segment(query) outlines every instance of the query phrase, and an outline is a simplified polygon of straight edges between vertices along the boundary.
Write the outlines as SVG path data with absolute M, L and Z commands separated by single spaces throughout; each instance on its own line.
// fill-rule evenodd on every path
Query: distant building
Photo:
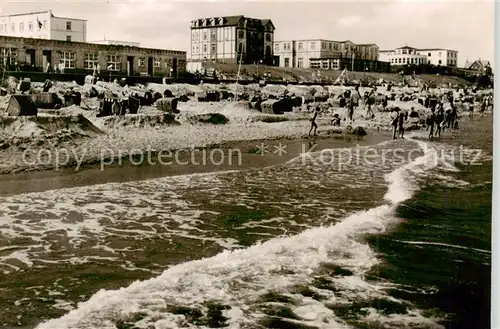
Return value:
M 400 65 L 418 65 L 427 64 L 427 56 L 420 54 L 419 53 L 418 49 L 407 46 L 400 47 L 393 50 L 384 50 L 379 52 L 380 56 L 380 59 L 390 63 L 395 66 Z
M 458 51 L 440 48 L 436 48 L 428 49 L 430 48 L 421 49 L 405 46 L 404 47 L 400 47 L 393 50 L 384 50 L 380 51 L 380 58 L 381 60 L 390 62 L 392 66 L 407 65 L 420 65 L 425 64 L 439 66 L 457 67 Z
M 489 61 L 481 60 L 477 60 L 472 62 L 466 61 L 464 68 L 468 70 L 475 71 L 478 73 L 485 74 L 491 74 L 492 69 Z
M 37 12 L 0 16 L 0 35 L 6 36 L 45 39 L 81 42 L 86 42 L 87 34 L 87 21 L 83 19 L 58 17 L 54 16 L 50 10 L 49 11 Z
M 237 16 L 218 17 L 198 19 L 191 22 L 191 53 L 190 60 L 197 61 L 231 62 L 235 63 L 250 64 L 256 63 L 271 64 L 273 61 L 273 52 L 274 32 L 275 28 L 271 20 L 267 19 L 260 19 L 248 18 L 241 15 Z
M 14 70 L 16 62 L 22 70 L 42 71 L 46 72 L 48 68 L 52 69 L 59 64 L 63 64 L 65 73 L 84 73 L 91 74 L 95 68 L 100 67 L 100 72 L 108 72 L 118 75 L 138 76 L 140 75 L 176 77 L 180 73 L 186 71 L 186 52 L 182 51 L 144 48 L 120 45 L 107 45 L 77 42 L 71 42 L 56 40 L 43 40 L 37 39 L 0 36 L 0 65 L 8 70 Z
M 137 42 L 120 41 L 114 40 L 100 40 L 98 41 L 92 41 L 88 43 L 90 43 L 108 45 L 120 45 L 134 47 L 139 47 L 141 43 Z
M 336 41 L 321 39 L 309 39 L 305 40 L 276 41 L 274 44 L 274 55 L 278 58 L 279 66 L 283 67 L 298 68 L 310 68 L 339 70 L 343 69 L 348 60 L 351 64 L 351 68 L 353 59 L 356 64 L 359 61 L 367 62 L 365 66 L 370 70 L 376 70 L 374 63 L 370 64 L 369 62 L 377 62 L 378 58 L 378 46 L 375 44 L 355 44 L 351 41 Z

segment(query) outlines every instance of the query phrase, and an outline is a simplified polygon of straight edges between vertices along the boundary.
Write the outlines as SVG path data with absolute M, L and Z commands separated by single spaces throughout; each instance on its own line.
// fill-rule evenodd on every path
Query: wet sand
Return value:
M 0 192 L 1 196 L 74 187 L 108 183 L 116 183 L 151 179 L 169 176 L 219 171 L 240 170 L 245 170 L 282 164 L 308 151 L 312 152 L 332 148 L 373 145 L 381 142 L 390 138 L 390 133 L 382 131 L 378 132 L 369 131 L 367 136 L 362 137 L 341 135 L 335 136 L 318 136 L 317 138 L 244 141 L 225 143 L 219 146 L 205 149 L 191 150 L 184 150 L 173 152 L 171 157 L 163 158 L 163 165 L 158 159 L 158 154 L 151 153 L 148 162 L 148 155 L 144 154 L 144 160 L 139 164 L 139 159 L 124 158 L 120 164 L 116 159 L 114 163 L 105 162 L 87 165 L 77 170 L 73 167 L 64 168 L 57 171 L 53 170 L 26 172 L 4 175 L 0 175 Z M 259 151 L 261 145 L 267 146 L 265 153 Z M 282 152 L 278 151 L 281 146 Z

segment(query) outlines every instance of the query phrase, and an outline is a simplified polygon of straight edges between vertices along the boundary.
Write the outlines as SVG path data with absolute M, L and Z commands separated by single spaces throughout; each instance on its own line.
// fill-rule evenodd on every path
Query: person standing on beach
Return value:
M 437 137 L 441 137 L 441 131 L 444 124 L 444 110 L 442 105 L 440 105 L 437 112 L 436 119 L 436 135 Z
M 349 108 L 348 117 L 351 122 L 353 121 L 353 117 L 354 109 L 359 106 L 359 101 L 361 97 L 359 91 L 359 86 L 356 86 L 354 90 L 350 93 L 350 97 Z
M 429 139 L 431 140 L 433 139 L 434 131 L 434 125 L 436 121 L 435 108 L 433 108 L 435 107 L 431 108 L 431 113 L 427 116 L 426 120 L 427 128 L 428 131 L 430 127 Z
M 407 111 L 405 115 L 405 113 L 401 112 L 400 114 L 399 112 L 398 128 L 399 138 L 405 139 L 404 138 L 404 125 L 405 117 L 407 117 Z
M 320 111 L 319 105 L 318 107 L 316 107 L 313 117 L 311 120 L 311 126 L 309 131 L 308 136 L 310 136 L 312 131 L 314 130 L 314 134 L 312 135 L 316 136 L 317 134 L 317 129 L 318 127 L 316 121 L 315 121 Z
M 396 108 L 392 110 L 391 119 L 391 124 L 393 127 L 393 139 L 397 139 L 397 130 L 399 122 L 399 108 Z

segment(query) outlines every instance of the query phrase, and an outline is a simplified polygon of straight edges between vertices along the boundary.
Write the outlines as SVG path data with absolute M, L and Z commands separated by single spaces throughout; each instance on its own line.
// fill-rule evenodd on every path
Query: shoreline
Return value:
M 218 172 L 233 170 L 249 170 L 283 164 L 299 156 L 315 144 L 312 152 L 347 147 L 375 145 L 386 140 L 390 137 L 386 131 L 374 132 L 370 131 L 367 136 L 346 135 L 333 133 L 325 134 L 323 129 L 323 134 L 315 138 L 302 138 L 295 136 L 288 136 L 266 139 L 230 141 L 192 149 L 185 148 L 171 151 L 183 153 L 175 163 L 165 164 L 160 163 L 152 164 L 148 162 L 137 164 L 127 158 L 123 158 L 103 167 L 100 160 L 83 163 L 78 170 L 73 166 L 67 166 L 57 171 L 53 168 L 38 170 L 22 171 L 0 175 L 0 196 L 14 195 L 23 193 L 40 192 L 50 190 L 108 183 L 118 183 L 167 177 L 171 176 Z M 202 162 L 206 151 L 211 151 L 216 149 L 229 151 L 224 156 L 220 164 Z M 270 150 L 265 154 L 260 154 L 258 149 L 262 142 Z M 282 154 L 276 154 L 280 146 L 285 150 Z M 235 154 L 232 150 L 238 150 L 240 154 Z M 155 151 L 152 156 L 159 154 Z

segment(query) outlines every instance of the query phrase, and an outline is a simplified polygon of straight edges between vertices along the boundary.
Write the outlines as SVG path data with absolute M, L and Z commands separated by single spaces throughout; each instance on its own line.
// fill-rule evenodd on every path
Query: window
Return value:
M 313 42 L 311 42 L 310 47 L 313 51 L 315 48 L 315 43 Z
M 107 69 L 111 71 L 116 71 L 120 70 L 120 69 L 121 64 L 120 57 L 116 55 L 108 55 L 107 58 Z M 139 58 L 139 62 L 141 61 Z
M 243 39 L 244 37 L 244 31 L 240 30 L 238 32 L 238 37 L 239 39 Z
M 63 52 L 61 57 L 61 61 L 64 65 L 64 68 L 75 68 L 75 53 L 73 52 Z
M 400 57 L 398 60 L 399 65 L 400 63 L 401 65 L 402 60 Z
M 0 48 L 0 65 L 13 65 L 17 59 L 17 49 L 13 48 Z
M 47 27 L 47 20 L 44 20 L 43 23 L 43 28 L 46 29 Z
M 203 45 L 203 52 L 206 53 L 207 51 L 207 45 L 205 45 L 207 44 Z
M 161 66 L 161 59 L 159 58 L 154 58 L 153 67 L 156 68 L 160 68 Z
M 331 51 L 332 47 L 332 43 L 329 43 L 329 48 Z
M 290 43 L 285 43 L 284 46 L 284 50 L 290 50 Z
M 84 53 L 84 69 L 92 69 L 97 66 L 99 62 L 99 58 L 98 53 Z
M 432 56 L 431 55 L 430 51 L 428 54 L 428 57 Z
M 440 66 L 442 64 L 442 60 L 439 60 L 438 63 Z
M 216 46 L 214 43 L 212 46 L 211 44 L 211 49 L 212 53 L 215 53 L 216 51 Z
M 402 54 L 407 54 L 408 53 L 407 49 L 403 49 L 402 52 Z
M 14 32 L 15 32 L 15 25 L 13 22 L 11 25 L 11 31 Z
M 266 57 L 271 55 L 271 48 L 268 44 L 266 47 L 265 54 Z
M 67 41 L 71 42 L 72 40 L 71 41 L 71 36 L 66 36 L 66 41 Z
M 327 48 L 326 43 L 327 42 L 322 42 L 322 49 L 326 49 Z
M 279 44 L 275 44 L 274 46 L 274 50 L 275 52 L 279 52 Z
M 29 22 L 28 25 L 28 29 L 29 31 L 33 31 L 33 22 Z
M 204 31 L 203 34 L 203 40 L 206 41 L 208 37 L 208 35 L 206 31 Z
M 438 57 L 441 57 L 442 53 L 440 52 L 438 52 Z
M 298 49 L 301 50 L 303 49 L 303 44 L 304 43 L 300 42 L 298 44 Z
M 297 66 L 298 68 L 302 68 L 303 66 L 303 58 L 298 58 L 297 61 Z
M 329 68 L 329 64 L 328 61 L 323 61 L 322 64 L 322 68 L 324 69 L 328 69 Z
M 289 58 L 285 58 L 284 61 L 284 67 L 289 67 L 290 63 L 290 59 Z
M 24 23 L 21 22 L 19 25 L 19 30 L 20 32 L 24 32 Z
M 71 24 L 72 23 L 68 21 L 67 23 L 66 21 L 66 29 L 67 31 L 71 31 L 72 29 Z
M 265 37 L 266 41 L 269 42 L 271 41 L 271 34 L 267 33 Z

